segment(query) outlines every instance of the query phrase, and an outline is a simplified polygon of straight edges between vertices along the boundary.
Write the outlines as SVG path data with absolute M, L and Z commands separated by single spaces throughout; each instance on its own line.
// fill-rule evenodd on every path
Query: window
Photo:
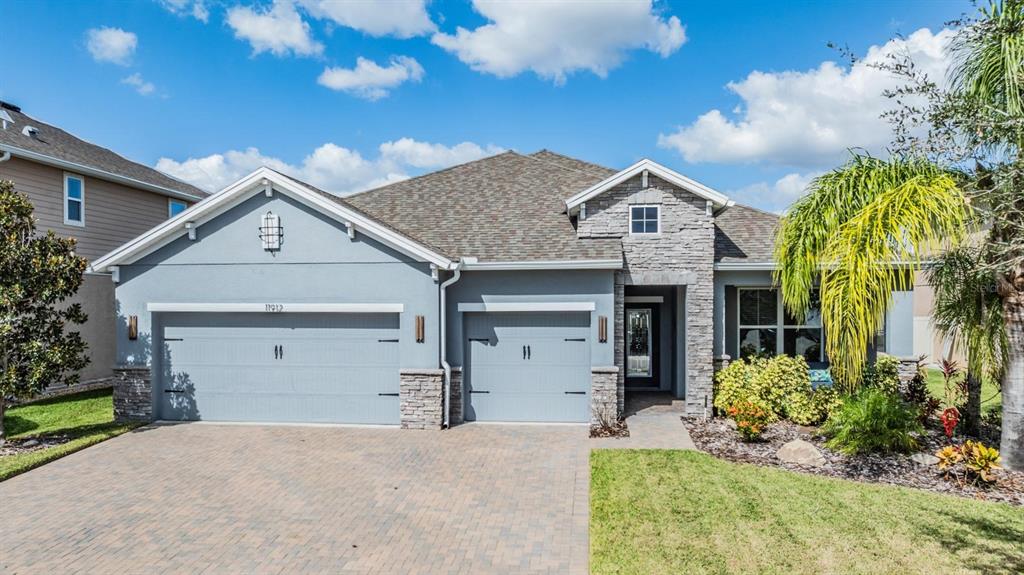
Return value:
M 815 290 L 811 293 L 809 307 L 801 323 L 784 308 L 779 290 L 767 288 L 740 288 L 738 292 L 739 308 L 739 355 L 744 358 L 759 355 L 775 355 L 781 353 L 794 356 L 803 356 L 809 363 L 824 362 L 823 339 L 819 291 Z
M 171 218 L 183 212 L 188 208 L 188 204 L 184 201 L 171 198 L 168 198 L 168 217 Z
M 775 355 L 778 351 L 778 292 L 773 289 L 759 289 L 740 288 L 739 293 L 739 353 L 741 358 L 759 355 Z
M 637 206 L 635 205 L 630 207 L 630 235 L 645 234 L 657 234 L 660 230 L 660 206 Z
M 84 226 L 84 178 L 70 174 L 64 174 L 64 223 L 68 225 Z

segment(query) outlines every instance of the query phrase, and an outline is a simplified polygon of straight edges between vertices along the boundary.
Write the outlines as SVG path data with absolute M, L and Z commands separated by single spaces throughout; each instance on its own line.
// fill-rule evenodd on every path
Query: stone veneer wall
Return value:
M 591 407 L 591 424 L 598 424 L 604 421 L 615 421 L 622 412 L 619 406 L 619 399 L 621 387 L 618 383 L 620 368 L 613 366 L 592 368 Z
M 463 374 L 461 368 L 452 368 L 451 377 L 449 407 L 449 426 L 459 425 L 464 422 L 463 399 Z
M 114 416 L 116 422 L 148 422 L 153 420 L 151 369 L 147 366 L 116 366 L 114 370 L 113 398 Z
M 625 338 L 623 313 L 625 285 L 685 285 L 686 324 L 686 412 L 692 415 L 704 415 L 710 407 L 713 384 L 713 302 L 714 218 L 707 214 L 707 201 L 651 174 L 647 188 L 643 188 L 641 175 L 633 178 L 587 202 L 587 217 L 578 222 L 578 236 L 582 238 L 621 237 L 624 255 L 624 269 L 615 276 L 615 361 L 620 370 L 618 377 L 619 393 L 624 393 Z M 629 236 L 629 208 L 631 204 L 656 204 L 661 206 L 661 234 L 648 236 Z
M 400 421 L 402 429 L 440 429 L 443 423 L 443 387 L 444 371 L 440 369 L 423 369 L 419 370 L 401 370 L 400 375 Z

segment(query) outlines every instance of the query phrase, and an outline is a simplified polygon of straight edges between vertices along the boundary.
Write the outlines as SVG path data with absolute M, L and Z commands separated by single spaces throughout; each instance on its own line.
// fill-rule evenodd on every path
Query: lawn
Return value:
M 982 413 L 1001 409 L 1001 394 L 998 386 L 986 378 L 983 382 L 981 395 L 982 401 Z M 933 368 L 926 369 L 927 375 L 927 386 L 930 393 L 945 404 L 945 385 L 943 376 L 941 371 Z
M 1024 572 L 1024 509 L 896 487 L 863 484 L 727 462 L 693 451 L 641 450 L 594 450 L 591 455 L 591 570 L 592 574 L 863 573 L 976 573 L 1017 574 Z
M 5 412 L 4 426 L 8 439 L 22 439 L 61 436 L 69 437 L 70 441 L 59 445 L 34 451 L 0 457 L 0 481 L 48 462 L 128 431 L 135 425 L 114 424 L 111 389 L 84 392 L 11 408 Z

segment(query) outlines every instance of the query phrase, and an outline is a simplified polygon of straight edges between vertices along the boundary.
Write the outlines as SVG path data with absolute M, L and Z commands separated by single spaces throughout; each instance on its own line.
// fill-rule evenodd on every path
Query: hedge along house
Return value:
M 115 411 L 121 419 L 366 423 L 432 429 L 463 421 L 585 422 L 622 413 L 627 393 L 657 390 L 682 401 L 687 413 L 701 416 L 710 410 L 714 359 L 760 348 L 807 354 L 822 338 L 806 325 L 792 335 L 776 307 L 770 324 L 770 251 L 777 216 L 735 204 L 723 195 L 647 159 L 619 172 L 542 150 L 529 156 L 510 152 L 341 198 L 264 167 L 93 263 L 97 271 L 111 272 L 120 309 Z

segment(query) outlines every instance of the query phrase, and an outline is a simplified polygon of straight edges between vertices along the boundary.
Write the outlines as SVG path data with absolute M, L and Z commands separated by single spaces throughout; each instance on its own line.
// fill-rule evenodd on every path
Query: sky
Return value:
M 545 148 L 616 169 L 648 157 L 754 207 L 779 212 L 800 196 L 811 178 L 842 163 L 851 147 L 882 155 L 892 132 L 879 115 L 893 105 L 881 94 L 898 81 L 871 65 L 893 54 L 910 54 L 922 69 L 941 82 L 946 66 L 947 21 L 974 10 L 970 2 L 871 0 L 816 2 L 523 1 L 331 0 L 143 0 L 108 2 L 0 0 L 0 99 L 17 104 L 27 114 L 213 192 L 264 164 L 342 195 L 507 150 L 528 153 Z M 853 65 L 829 43 L 847 47 L 862 59 Z

